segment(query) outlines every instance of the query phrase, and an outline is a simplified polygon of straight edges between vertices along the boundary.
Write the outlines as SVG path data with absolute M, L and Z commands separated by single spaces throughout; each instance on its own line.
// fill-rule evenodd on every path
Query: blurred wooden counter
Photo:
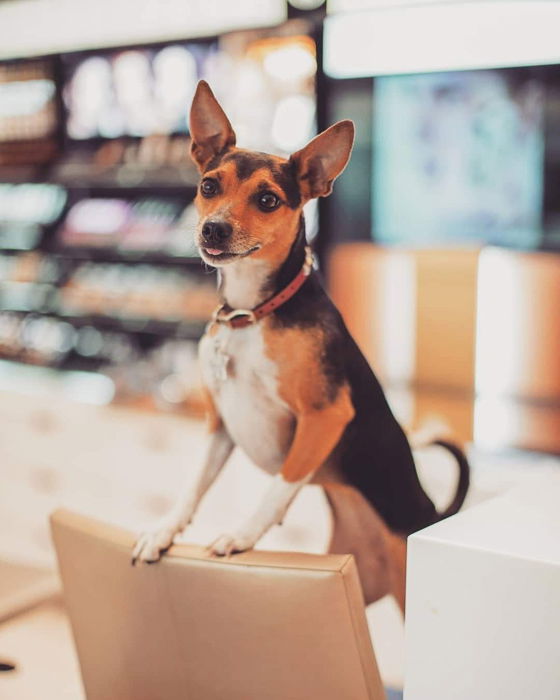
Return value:
M 407 411 L 399 416 L 406 424 L 417 424 L 430 416 L 444 419 L 461 438 L 489 447 L 509 446 L 560 453 L 560 254 L 522 252 L 492 248 L 476 249 L 412 250 L 385 248 L 367 242 L 346 244 L 335 249 L 329 261 L 328 277 L 331 293 L 353 334 L 387 390 L 411 393 Z

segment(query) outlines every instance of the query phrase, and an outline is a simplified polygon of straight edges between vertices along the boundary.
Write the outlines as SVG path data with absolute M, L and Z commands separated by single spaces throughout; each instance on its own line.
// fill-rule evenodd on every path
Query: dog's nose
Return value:
M 222 242 L 230 236 L 232 232 L 232 228 L 231 224 L 221 221 L 206 221 L 202 228 L 202 237 L 206 243 L 212 243 L 214 244 Z

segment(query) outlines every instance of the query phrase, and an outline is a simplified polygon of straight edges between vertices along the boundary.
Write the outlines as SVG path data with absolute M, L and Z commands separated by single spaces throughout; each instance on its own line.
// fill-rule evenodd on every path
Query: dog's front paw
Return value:
M 208 548 L 212 554 L 220 556 L 228 556 L 235 552 L 242 552 L 253 548 L 256 542 L 251 537 L 244 535 L 233 535 L 225 534 L 217 538 Z
M 168 527 L 163 527 L 150 531 L 146 531 L 140 535 L 134 547 L 132 554 L 132 565 L 134 566 L 137 561 L 148 563 L 154 563 L 158 561 L 163 553 L 171 546 L 176 530 Z

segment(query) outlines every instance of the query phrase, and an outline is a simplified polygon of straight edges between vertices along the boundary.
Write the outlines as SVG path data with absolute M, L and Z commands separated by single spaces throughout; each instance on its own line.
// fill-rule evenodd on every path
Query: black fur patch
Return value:
M 227 155 L 227 151 L 224 151 L 215 155 L 208 163 L 204 169 L 204 173 L 205 173 L 218 167 L 225 155 Z
M 233 153 L 223 157 L 223 162 L 235 162 L 236 174 L 240 181 L 246 180 L 254 174 L 257 170 L 264 169 L 268 170 L 272 179 L 281 189 L 285 196 L 287 205 L 292 209 L 296 209 L 301 203 L 301 196 L 296 175 L 295 165 L 289 161 L 285 163 L 279 164 L 266 154 L 262 153 Z
M 254 174 L 257 170 L 265 168 L 272 172 L 274 164 L 273 160 L 265 154 L 257 153 L 234 153 L 224 158 L 224 162 L 235 162 L 236 174 L 240 181 L 246 180 Z
M 295 164 L 291 161 L 282 164 L 273 171 L 273 179 L 281 188 L 285 194 L 287 203 L 290 208 L 295 209 L 301 204 L 301 195 L 297 177 Z

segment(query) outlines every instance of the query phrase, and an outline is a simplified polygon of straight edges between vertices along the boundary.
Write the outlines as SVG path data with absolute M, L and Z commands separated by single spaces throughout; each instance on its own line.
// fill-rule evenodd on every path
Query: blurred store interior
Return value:
M 215 274 L 201 263 L 193 244 L 197 174 L 189 158 L 188 109 L 198 79 L 208 80 L 234 126 L 241 146 L 287 156 L 337 119 L 353 118 L 358 132 L 352 160 L 328 199 L 307 208 L 308 229 L 328 288 L 388 393 L 394 411 L 407 427 L 438 420 L 469 445 L 478 480 L 474 500 L 533 470 L 557 469 L 560 450 L 560 51 L 556 35 L 560 14 L 557 2 L 410 2 L 371 0 L 205 0 L 97 0 L 12 0 L 0 4 L 0 557 L 0 652 L 17 657 L 33 628 L 29 618 L 18 629 L 14 613 L 56 590 L 46 516 L 60 504 L 138 530 L 168 510 L 187 470 L 199 461 L 205 443 L 195 345 L 217 300 Z M 240 455 L 185 539 L 206 543 L 225 520 L 237 517 L 265 481 Z M 262 546 L 316 550 L 326 537 L 310 515 L 320 499 L 313 487 L 282 534 L 271 533 Z M 374 643 L 387 684 L 402 684 L 402 633 L 388 611 L 373 613 Z M 438 499 L 445 503 L 451 472 L 426 466 Z M 42 633 L 69 647 L 69 637 L 53 611 Z M 19 687 L 17 698 L 34 697 L 29 666 Z M 78 682 L 74 659 L 68 658 L 68 687 Z M 45 688 L 54 682 L 43 660 Z M 45 658 L 41 646 L 30 664 Z M 51 697 L 80 697 L 57 691 Z

